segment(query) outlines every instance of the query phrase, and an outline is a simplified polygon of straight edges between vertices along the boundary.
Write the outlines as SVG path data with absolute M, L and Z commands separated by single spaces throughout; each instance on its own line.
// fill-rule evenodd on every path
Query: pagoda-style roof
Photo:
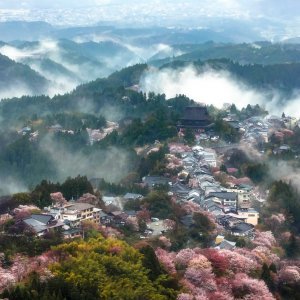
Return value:
M 182 128 L 203 129 L 207 129 L 212 127 L 213 125 L 206 106 L 187 106 L 184 111 L 183 116 L 180 120 L 178 126 L 178 128 Z
M 182 120 L 201 121 L 208 121 L 210 120 L 207 108 L 204 106 L 188 106 L 190 107 L 186 107 L 184 113 L 183 117 L 181 118 Z

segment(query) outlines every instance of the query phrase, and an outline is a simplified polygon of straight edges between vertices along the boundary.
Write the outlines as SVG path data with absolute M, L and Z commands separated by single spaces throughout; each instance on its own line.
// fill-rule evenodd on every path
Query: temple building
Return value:
M 177 126 L 179 130 L 180 129 L 190 128 L 199 131 L 204 131 L 211 128 L 213 125 L 206 106 L 190 106 L 185 108 L 183 116 L 180 120 Z

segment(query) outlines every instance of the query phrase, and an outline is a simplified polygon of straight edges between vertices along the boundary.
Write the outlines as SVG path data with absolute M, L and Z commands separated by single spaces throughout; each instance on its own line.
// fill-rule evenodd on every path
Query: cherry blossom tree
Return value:
M 94 205 L 96 205 L 98 203 L 98 199 L 95 195 L 88 193 L 86 193 L 82 195 L 77 201 L 77 202 L 84 203 L 88 203 Z
M 53 203 L 57 205 L 62 207 L 63 206 L 66 204 L 67 204 L 67 200 L 66 200 L 61 192 L 54 192 L 56 193 L 52 193 L 51 192 L 50 197 Z
M 269 226 L 272 231 L 275 232 L 283 225 L 286 220 L 285 216 L 282 214 L 272 214 L 271 217 L 265 219 L 265 223 Z
M 164 248 L 169 249 L 172 245 L 172 244 L 169 238 L 168 238 L 164 236 L 160 236 L 159 238 L 159 242 L 161 243 Z
M 221 275 L 225 274 L 228 269 L 229 265 L 229 262 L 227 257 L 219 251 L 215 249 L 205 249 L 203 250 L 202 251 L 203 255 L 209 260 L 212 266 L 213 270 L 216 275 Z
M 229 264 L 229 270 L 235 273 L 239 273 L 244 272 L 248 274 L 252 271 L 258 268 L 258 265 L 255 260 L 252 259 L 235 251 L 225 250 L 226 249 L 218 251 L 227 258 L 227 260 Z
M 188 266 L 197 269 L 205 269 L 212 270 L 211 263 L 204 255 L 198 254 L 195 256 L 189 261 Z
M 168 219 L 166 219 L 163 221 L 163 225 L 169 230 L 174 230 L 176 226 L 176 222 L 174 220 Z
M 149 222 L 151 217 L 151 215 L 148 209 L 144 208 L 143 209 L 137 212 L 137 216 L 138 220 L 144 221 L 145 222 Z
M 192 267 L 188 267 L 184 275 L 184 278 L 190 283 L 194 286 L 198 288 L 201 288 L 208 292 L 217 290 L 217 286 L 215 281 L 215 277 L 211 270 L 206 268 L 202 268 L 202 269 L 191 266 Z
M 185 293 L 182 293 L 178 295 L 177 300 L 194 300 L 194 299 L 193 295 Z
M 126 220 L 125 222 L 127 226 L 128 224 L 133 231 L 138 231 L 139 229 L 138 218 L 134 216 L 129 216 Z
M 300 267 L 296 266 L 289 266 L 285 267 L 279 271 L 279 279 L 280 283 L 285 284 L 296 284 L 300 283 Z
M 195 257 L 195 252 L 193 249 L 187 248 L 186 249 L 180 250 L 177 254 L 175 258 L 175 263 L 177 268 L 180 269 L 185 269 L 188 265 L 191 260 Z
M 271 252 L 269 248 L 262 246 L 258 246 L 251 251 L 251 253 L 258 263 L 262 265 L 264 263 L 268 264 L 266 265 L 274 264 L 278 264 L 280 260 L 280 258 L 275 254 Z
M 227 292 L 219 291 L 215 291 L 217 292 L 214 292 L 210 294 L 209 295 L 209 300 L 234 300 L 234 297 Z
M 243 273 L 239 273 L 238 275 L 237 273 L 232 283 L 232 289 L 234 297 L 239 299 L 256 300 L 260 299 L 261 300 L 275 300 L 275 299 L 268 289 L 265 283 L 261 280 L 254 279 Z
M 40 210 L 37 206 L 33 205 L 20 205 L 12 211 L 14 215 L 16 220 L 20 220 L 26 218 L 31 215 L 31 214 L 35 212 L 35 213 L 40 212 Z
M 270 231 L 261 232 L 257 231 L 256 234 L 256 236 L 253 242 L 255 245 L 260 246 L 264 246 L 270 248 L 271 248 L 276 245 L 276 241 L 272 232 Z
M 15 215 L 15 219 L 16 221 L 21 220 L 27 218 L 31 215 L 31 211 L 29 210 L 19 210 Z
M 175 254 L 169 252 L 161 248 L 157 248 L 155 252 L 158 259 L 165 269 L 169 274 L 176 274 L 176 270 L 174 261 L 175 257 Z

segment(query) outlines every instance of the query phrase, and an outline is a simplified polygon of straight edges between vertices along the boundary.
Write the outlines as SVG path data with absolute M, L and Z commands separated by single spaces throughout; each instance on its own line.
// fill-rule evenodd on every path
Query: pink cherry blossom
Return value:
M 175 264 L 174 262 L 175 254 L 170 253 L 167 251 L 161 248 L 157 248 L 155 252 L 158 259 L 165 269 L 169 274 L 176 274 Z
M 187 248 L 186 249 L 180 250 L 177 254 L 175 258 L 175 261 L 176 265 L 179 269 L 186 268 L 191 260 L 195 257 L 195 253 L 193 249 Z
M 65 205 L 67 202 L 66 200 L 61 192 L 54 192 L 56 193 L 51 193 L 50 196 L 51 199 L 54 204 L 61 206 Z
M 238 275 L 237 273 L 232 283 L 232 289 L 233 293 L 235 296 L 235 298 L 249 300 L 275 300 L 275 299 L 268 289 L 265 283 L 261 280 L 254 279 L 250 277 L 243 273 L 239 273 Z
M 270 231 L 261 232 L 257 231 L 256 234 L 256 236 L 253 242 L 255 245 L 260 246 L 264 246 L 270 248 L 271 248 L 276 245 L 276 241 L 272 232 Z
M 300 267 L 294 266 L 289 266 L 285 267 L 279 271 L 279 279 L 281 283 L 286 284 L 293 284 L 300 283 Z

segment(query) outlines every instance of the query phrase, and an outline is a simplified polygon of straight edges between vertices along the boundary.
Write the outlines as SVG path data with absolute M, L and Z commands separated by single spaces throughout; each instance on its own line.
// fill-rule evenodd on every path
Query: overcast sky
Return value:
M 300 1 L 296 0 L 219 0 L 187 0 L 183 1 L 175 0 L 170 1 L 156 0 L 109 0 L 33 0 L 0 0 L 0 8 L 5 9 L 18 9 L 22 8 L 35 9 L 52 8 L 56 9 L 59 8 L 63 9 L 68 8 L 77 8 L 93 6 L 97 6 L 121 4 L 129 4 L 128 10 L 132 4 L 140 5 L 145 4 L 155 6 L 159 4 L 162 8 L 166 2 L 171 2 L 175 4 L 182 4 L 188 6 L 193 6 L 198 9 L 201 8 L 208 9 L 208 13 L 215 13 L 222 14 L 223 11 L 230 11 L 233 13 L 244 14 L 250 12 L 254 12 L 272 17 L 274 13 L 276 16 L 283 15 L 298 16 L 300 9 Z
M 187 24 L 190 19 L 196 20 L 202 17 L 206 17 L 210 18 L 219 17 L 247 20 L 263 18 L 277 22 L 282 22 L 290 25 L 291 29 L 299 27 L 300 17 L 300 0 L 186 0 L 182 1 L 176 0 L 58 0 L 0 0 L 0 21 L 19 19 L 28 20 L 41 20 L 55 23 L 68 24 L 72 25 L 78 22 L 89 24 L 96 23 L 100 21 L 110 21 L 115 22 L 130 21 L 140 23 L 145 22 L 148 17 L 151 22 L 161 19 L 167 21 L 171 24 L 185 20 Z M 59 11 L 57 14 L 55 10 Z

